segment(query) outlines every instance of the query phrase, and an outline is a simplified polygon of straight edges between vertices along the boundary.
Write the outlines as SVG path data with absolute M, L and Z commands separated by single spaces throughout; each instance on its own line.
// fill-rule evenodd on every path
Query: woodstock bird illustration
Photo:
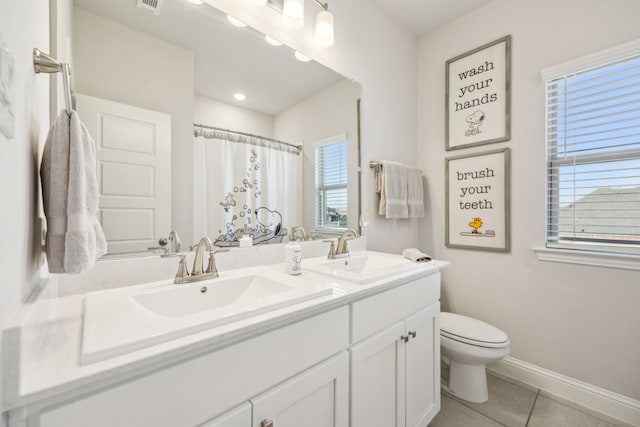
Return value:
M 473 230 L 472 233 L 475 234 L 481 234 L 483 233 L 479 231 L 479 228 L 482 227 L 483 223 L 482 219 L 479 217 L 474 217 L 473 221 L 469 223 L 469 226 L 474 229 Z

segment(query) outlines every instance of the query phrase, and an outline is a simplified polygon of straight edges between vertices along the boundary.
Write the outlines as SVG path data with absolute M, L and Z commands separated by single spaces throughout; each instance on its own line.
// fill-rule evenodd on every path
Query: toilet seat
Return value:
M 475 319 L 454 313 L 444 312 L 440 312 L 440 332 L 441 336 L 463 343 L 475 346 L 489 348 L 503 348 L 509 346 L 509 341 L 507 335 L 499 329 L 493 326 Z

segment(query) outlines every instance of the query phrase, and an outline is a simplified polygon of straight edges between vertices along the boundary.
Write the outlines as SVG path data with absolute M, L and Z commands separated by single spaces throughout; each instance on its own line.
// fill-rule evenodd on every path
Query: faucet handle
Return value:
M 208 273 L 212 273 L 215 278 L 219 277 L 219 276 L 215 262 L 215 257 L 214 259 L 215 254 L 222 252 L 229 252 L 229 249 L 223 248 L 221 249 L 212 249 L 209 253 L 209 257 L 208 264 L 207 268 L 205 272 Z
M 323 240 L 323 242 L 330 243 L 329 254 L 328 252 L 327 258 L 330 259 L 335 259 L 335 242 L 332 240 Z
M 185 282 L 185 277 L 186 277 L 190 275 L 186 264 L 186 255 L 177 255 L 180 259 L 177 273 L 176 274 L 174 282 L 176 284 L 181 284 Z

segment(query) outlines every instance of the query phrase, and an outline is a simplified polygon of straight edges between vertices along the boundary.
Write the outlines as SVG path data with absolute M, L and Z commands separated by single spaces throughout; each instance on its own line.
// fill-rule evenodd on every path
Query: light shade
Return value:
M 273 46 L 281 46 L 282 44 L 281 42 L 267 35 L 265 35 L 265 39 L 267 43 Z
M 311 61 L 311 58 L 297 51 L 295 51 L 294 54 L 295 58 L 300 61 L 303 62 L 307 62 Z
M 304 25 L 304 0 L 284 0 L 283 11 L 283 21 L 285 25 L 289 28 L 294 29 L 301 29 Z
M 247 26 L 247 24 L 234 17 L 230 15 L 227 15 L 227 18 L 229 22 L 233 25 L 237 27 L 243 28 Z
M 324 47 L 328 47 L 334 44 L 334 19 L 333 14 L 327 10 L 323 10 L 316 15 L 315 37 L 316 41 L 319 46 Z

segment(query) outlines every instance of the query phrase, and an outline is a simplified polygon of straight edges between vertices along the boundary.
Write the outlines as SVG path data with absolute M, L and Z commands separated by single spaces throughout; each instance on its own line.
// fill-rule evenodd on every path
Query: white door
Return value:
M 348 427 L 349 371 L 349 355 L 345 352 L 305 372 L 251 400 L 253 408 L 253 418 L 252 427 Z
M 99 218 L 107 240 L 109 254 L 146 251 L 148 247 L 157 246 L 159 237 L 168 235 L 171 228 L 171 121 L 170 115 L 85 95 L 77 94 L 77 112 L 97 144 L 99 198 Z
M 439 317 L 440 304 L 436 303 L 406 319 L 406 331 L 409 338 L 406 347 L 406 395 L 405 406 L 407 427 L 425 427 L 435 416 L 440 408 L 440 366 Z
M 404 407 L 405 376 L 404 372 L 405 348 L 405 342 L 401 339 L 405 331 L 405 322 L 401 321 L 380 333 L 362 342 L 351 349 L 351 374 L 352 378 L 351 403 L 351 413 L 352 427 L 405 427 L 404 410 L 398 409 Z

